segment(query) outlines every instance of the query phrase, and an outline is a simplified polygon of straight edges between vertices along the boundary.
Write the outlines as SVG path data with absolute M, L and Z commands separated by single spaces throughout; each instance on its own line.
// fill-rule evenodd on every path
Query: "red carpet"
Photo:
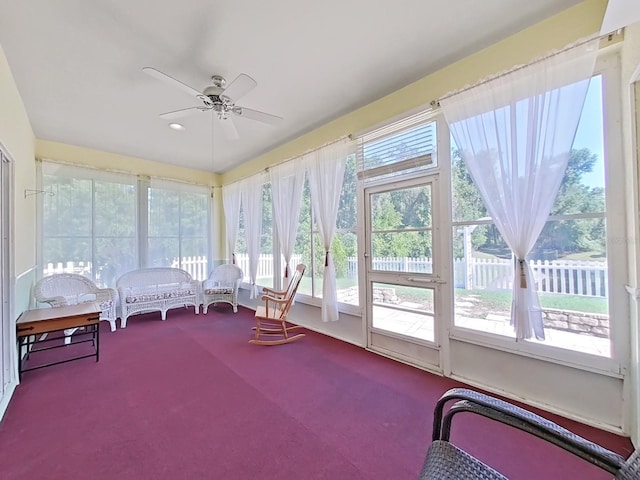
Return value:
M 312 479 L 416 479 L 430 440 L 433 404 L 440 394 L 459 383 L 436 376 L 313 332 L 295 343 L 270 347 L 249 345 L 253 312 L 242 308 L 236 315 L 222 305 L 196 317 L 190 310 L 170 310 L 166 322 L 161 322 L 159 312 L 132 317 L 126 329 L 108 332 L 108 323 L 102 321 L 100 363 L 86 359 L 25 373 L 0 426 L 0 477 L 4 479 Z M 603 472 L 542 441 L 482 419 L 460 416 L 454 424 L 454 440 L 510 477 L 523 479 L 610 478 Z M 632 448 L 630 440 L 543 413 L 571 430 L 627 456 Z

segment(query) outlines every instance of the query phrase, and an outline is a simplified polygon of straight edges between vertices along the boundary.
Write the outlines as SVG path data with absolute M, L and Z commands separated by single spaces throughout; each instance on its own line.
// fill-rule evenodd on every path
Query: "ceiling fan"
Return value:
M 221 122 L 225 135 L 230 139 L 238 139 L 239 135 L 230 114 L 255 120 L 273 125 L 279 124 L 284 118 L 278 116 L 236 105 L 236 101 L 257 86 L 257 82 L 248 75 L 241 73 L 227 87 L 225 78 L 215 74 L 211 78 L 212 84 L 206 87 L 202 92 L 152 67 L 143 67 L 143 72 L 174 87 L 194 96 L 201 101 L 202 105 L 195 106 L 160 114 L 160 117 L 166 120 L 172 120 L 198 112 L 213 111 Z

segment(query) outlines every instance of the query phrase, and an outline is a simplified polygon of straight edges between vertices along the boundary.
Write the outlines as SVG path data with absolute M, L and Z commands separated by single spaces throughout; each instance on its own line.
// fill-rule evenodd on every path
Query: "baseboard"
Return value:
M 8 385 L 7 391 L 0 400 L 0 421 L 1 421 L 8 407 L 10 401 L 17 385 L 17 383 L 13 382 Z
M 328 332 L 316 327 L 310 326 L 306 324 L 300 322 L 295 319 L 292 323 L 300 326 L 306 329 L 314 332 L 320 334 L 351 344 L 363 348 L 367 346 L 352 339 L 347 338 L 333 332 Z M 256 306 L 244 304 L 239 302 L 238 305 L 248 309 L 249 310 L 256 311 Z
M 609 424 L 595 421 L 590 418 L 583 417 L 574 413 L 554 406 L 546 403 L 526 398 L 523 398 L 506 391 L 472 380 L 460 375 L 453 374 L 448 377 L 473 387 L 475 387 L 494 394 L 502 396 L 511 400 L 519 402 L 563 417 L 587 425 L 612 433 L 629 438 L 629 434 L 624 432 L 622 428 Z

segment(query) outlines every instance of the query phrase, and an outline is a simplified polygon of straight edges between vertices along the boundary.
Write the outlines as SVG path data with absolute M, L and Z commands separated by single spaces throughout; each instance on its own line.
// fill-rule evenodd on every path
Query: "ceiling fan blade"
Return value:
M 240 138 L 235 125 L 232 118 L 228 116 L 224 117 L 225 118 L 220 118 L 220 122 L 222 126 L 222 129 L 226 138 L 230 140 L 236 140 Z
M 265 123 L 273 125 L 277 125 L 284 120 L 282 117 L 277 116 L 263 112 L 239 106 L 235 106 L 232 111 L 236 115 L 254 120 L 260 121 Z
M 207 109 L 203 107 L 199 107 L 195 106 L 197 107 L 192 107 L 178 110 L 164 113 L 160 114 L 160 118 L 167 120 L 170 120 L 183 117 L 194 113 L 198 111 L 205 112 Z
M 201 92 L 190 86 L 170 76 L 151 67 L 144 67 L 142 71 L 151 76 L 157 79 L 175 87 L 190 95 L 195 96 L 200 96 Z
M 241 74 L 237 76 L 231 84 L 221 94 L 235 102 L 236 101 L 257 86 L 257 82 L 252 78 L 245 74 L 241 73 Z

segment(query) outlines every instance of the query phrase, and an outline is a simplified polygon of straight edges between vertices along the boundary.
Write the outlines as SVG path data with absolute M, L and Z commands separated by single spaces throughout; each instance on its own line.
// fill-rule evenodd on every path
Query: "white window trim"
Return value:
M 604 147 L 606 162 L 606 202 L 608 278 L 610 287 L 609 306 L 611 358 L 565 349 L 551 345 L 538 344 L 531 342 L 517 342 L 512 338 L 456 326 L 453 308 L 453 288 L 449 289 L 451 312 L 449 326 L 451 339 L 493 348 L 551 362 L 622 378 L 628 367 L 629 349 L 627 342 L 629 331 L 629 308 L 625 288 L 613 288 L 625 285 L 627 276 L 627 249 L 617 248 L 611 243 L 620 236 L 611 236 L 610 232 L 625 233 L 625 191 L 618 186 L 624 184 L 624 172 L 622 142 L 620 131 L 621 118 L 620 63 L 617 47 L 611 47 L 613 50 L 598 57 L 594 74 L 603 74 L 603 102 L 608 106 L 603 112 Z M 446 164 L 447 176 L 450 176 L 450 160 L 439 164 Z M 449 198 L 449 212 L 452 206 Z M 443 152 L 442 155 L 451 155 Z

